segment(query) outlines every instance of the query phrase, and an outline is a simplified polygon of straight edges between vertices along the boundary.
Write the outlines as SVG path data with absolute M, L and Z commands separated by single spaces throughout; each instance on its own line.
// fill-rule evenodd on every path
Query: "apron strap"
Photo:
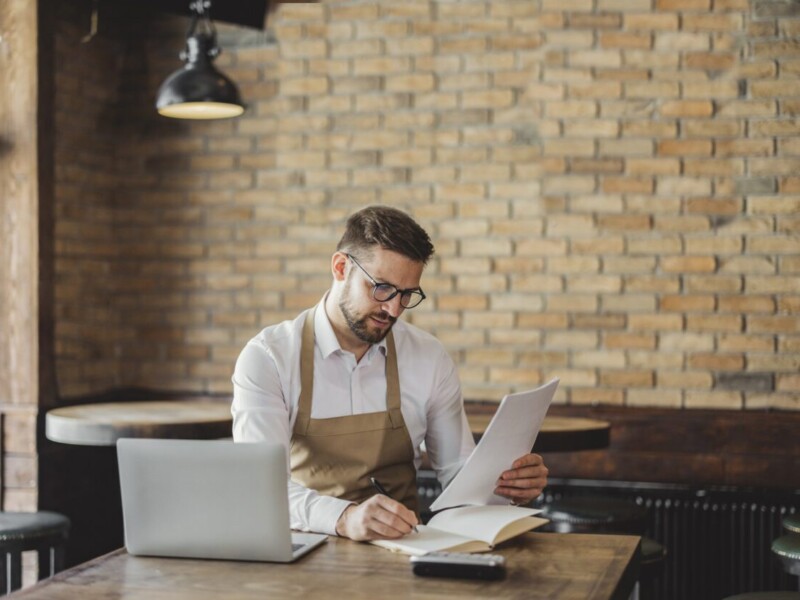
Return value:
M 311 409 L 313 393 L 314 363 L 315 340 L 314 335 L 314 323 L 317 306 L 307 312 L 303 327 L 300 360 L 301 388 L 298 406 L 298 414 L 295 426 L 295 431 L 306 436 L 311 418 Z
M 386 395 L 386 405 L 393 428 L 396 429 L 405 426 L 401 411 L 400 390 L 396 350 L 392 331 L 390 331 L 386 337 L 387 344 L 386 363 L 385 369 L 387 390 Z

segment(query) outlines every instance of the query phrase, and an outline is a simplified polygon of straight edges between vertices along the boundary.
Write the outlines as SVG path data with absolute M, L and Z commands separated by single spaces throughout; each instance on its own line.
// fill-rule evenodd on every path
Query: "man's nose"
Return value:
M 401 295 L 397 294 L 396 296 L 386 301 L 381 304 L 381 308 L 386 312 L 393 318 L 398 318 L 402 313 L 405 310 L 400 301 Z

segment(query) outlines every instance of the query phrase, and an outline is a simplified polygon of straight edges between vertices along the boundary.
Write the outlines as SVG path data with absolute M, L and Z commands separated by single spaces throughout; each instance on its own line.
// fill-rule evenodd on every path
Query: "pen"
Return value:
M 377 492 L 390 498 L 392 498 L 382 485 L 377 479 L 373 477 L 369 477 L 370 481 L 373 486 L 377 491 Z M 417 526 L 413 526 L 413 531 L 418 532 Z

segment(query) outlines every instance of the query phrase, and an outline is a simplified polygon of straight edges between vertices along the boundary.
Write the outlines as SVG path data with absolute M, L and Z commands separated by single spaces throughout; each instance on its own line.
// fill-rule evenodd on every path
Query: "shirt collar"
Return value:
M 316 343 L 325 359 L 337 351 L 344 352 L 341 347 L 326 312 L 325 307 L 326 294 L 322 301 L 318 304 L 314 319 L 314 330 Z M 366 353 L 371 356 L 374 352 L 376 347 L 381 349 L 385 357 L 387 352 L 386 337 L 377 344 L 373 344 Z

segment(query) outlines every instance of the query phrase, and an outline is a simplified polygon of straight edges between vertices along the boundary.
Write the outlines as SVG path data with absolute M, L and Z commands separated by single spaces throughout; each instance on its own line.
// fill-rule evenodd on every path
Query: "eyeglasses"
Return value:
M 372 294 L 373 299 L 379 302 L 388 302 L 400 293 L 400 303 L 403 308 L 410 309 L 419 305 L 426 297 L 421 288 L 402 290 L 391 284 L 377 282 L 360 264 L 351 254 L 345 254 L 349 259 L 360 268 L 373 285 Z

